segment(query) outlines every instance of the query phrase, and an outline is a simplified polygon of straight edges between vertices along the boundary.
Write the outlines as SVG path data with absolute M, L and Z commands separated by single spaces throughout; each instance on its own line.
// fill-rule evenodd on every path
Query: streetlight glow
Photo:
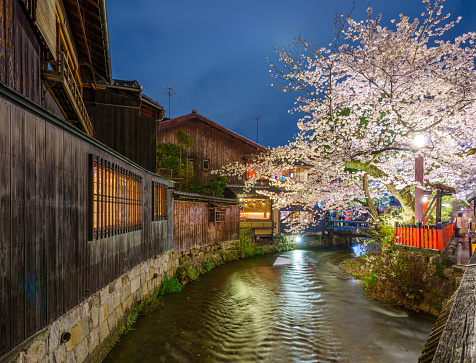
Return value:
M 424 147 L 426 144 L 426 139 L 424 135 L 420 134 L 415 134 L 413 138 L 413 145 L 418 149 Z
M 295 239 L 295 242 L 299 244 L 300 243 L 302 242 L 302 238 L 299 236 L 295 236 L 294 241 Z

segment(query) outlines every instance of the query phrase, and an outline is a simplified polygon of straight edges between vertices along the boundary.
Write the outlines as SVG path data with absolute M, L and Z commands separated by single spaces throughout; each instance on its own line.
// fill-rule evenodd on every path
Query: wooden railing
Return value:
M 420 224 L 416 225 L 409 225 L 396 223 L 394 229 L 394 244 L 408 246 L 418 248 L 431 249 L 441 251 L 443 251 L 449 241 L 450 241 L 453 234 L 453 221 L 447 221 L 433 225 L 424 225 Z
M 94 130 L 82 98 L 81 87 L 74 74 L 67 60 L 65 53 L 60 51 L 57 55 L 57 60 L 52 60 L 44 61 L 42 75 L 45 79 L 61 83 L 65 91 L 79 121 L 88 135 L 94 137 Z

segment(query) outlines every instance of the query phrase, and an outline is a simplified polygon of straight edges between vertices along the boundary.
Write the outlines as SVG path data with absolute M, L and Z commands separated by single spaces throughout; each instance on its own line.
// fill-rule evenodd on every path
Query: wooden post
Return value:
M 415 223 L 423 220 L 423 205 L 424 207 L 423 196 L 424 190 L 416 185 L 415 187 Z M 423 185 L 424 171 L 424 160 L 422 155 L 415 157 L 415 181 Z
M 441 223 L 437 223 L 437 247 L 440 252 L 441 251 L 444 249 L 444 232 L 442 223 L 440 222 Z
M 436 200 L 436 223 L 440 223 L 441 222 L 441 218 L 442 200 L 442 191 L 438 189 L 437 191 Z

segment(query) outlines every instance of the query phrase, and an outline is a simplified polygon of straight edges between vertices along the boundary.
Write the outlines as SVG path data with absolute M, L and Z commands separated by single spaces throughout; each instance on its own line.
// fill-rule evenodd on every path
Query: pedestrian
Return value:
M 458 238 L 458 243 L 463 243 L 464 239 L 465 229 L 464 231 L 465 225 L 465 221 L 463 217 L 463 213 L 461 212 L 460 212 L 454 221 L 454 234 L 456 238 Z

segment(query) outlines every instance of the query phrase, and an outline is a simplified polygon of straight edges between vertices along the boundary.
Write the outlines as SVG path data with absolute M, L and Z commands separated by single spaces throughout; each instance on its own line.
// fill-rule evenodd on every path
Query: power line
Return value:
M 168 96 L 168 101 L 169 105 L 168 109 L 169 113 L 169 118 L 170 120 L 171 110 L 171 97 L 175 96 L 176 93 L 173 87 L 165 86 L 166 87 L 162 89 L 163 92 L 161 93 Z

